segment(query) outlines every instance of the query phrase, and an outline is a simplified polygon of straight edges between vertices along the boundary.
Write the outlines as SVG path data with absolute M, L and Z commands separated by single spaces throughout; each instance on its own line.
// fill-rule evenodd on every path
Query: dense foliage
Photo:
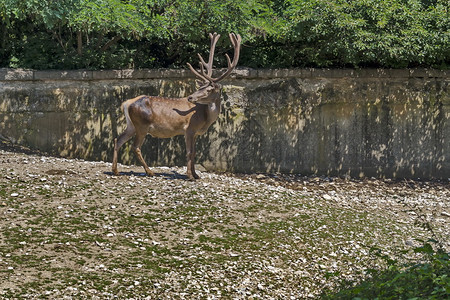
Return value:
M 233 31 L 242 35 L 244 43 L 240 65 L 251 67 L 389 67 L 395 68 L 423 66 L 445 68 L 450 65 L 450 21 L 448 0 L 252 0 L 246 1 L 228 0 L 1 0 L 0 5 L 0 67 L 21 67 L 42 69 L 55 68 L 129 68 L 184 67 L 187 61 L 193 61 L 193 53 L 205 51 L 209 45 L 207 33 L 214 31 L 224 34 Z M 229 46 L 227 39 L 222 37 L 218 50 Z
M 423 255 L 421 262 L 412 262 L 402 266 L 398 261 L 380 253 L 379 251 L 378 256 L 385 260 L 388 267 L 383 270 L 368 270 L 371 275 L 370 278 L 352 287 L 350 282 L 344 284 L 338 293 L 324 293 L 322 299 L 334 299 L 450 299 L 450 262 L 449 253 L 447 253 L 441 248 L 434 250 L 432 244 L 427 242 L 414 249 L 414 252 Z

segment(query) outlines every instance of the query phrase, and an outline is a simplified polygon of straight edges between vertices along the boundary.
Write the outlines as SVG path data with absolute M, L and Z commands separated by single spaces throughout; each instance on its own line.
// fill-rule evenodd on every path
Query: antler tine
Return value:
M 204 71 L 204 66 L 201 62 L 200 65 L 201 74 L 202 74 L 206 73 Z
M 204 60 L 200 54 L 197 54 L 199 58 L 201 65 L 202 65 L 206 67 L 209 65 L 204 61 Z
M 212 70 L 213 62 L 215 51 L 215 47 L 217 42 L 221 35 L 216 33 L 212 34 L 211 33 L 209 34 L 211 41 L 210 51 L 209 55 L 208 66 L 207 72 L 208 70 L 208 76 L 212 76 Z
M 227 60 L 228 66 L 228 68 L 230 68 L 232 64 L 229 56 L 227 55 L 229 54 L 225 54 Z

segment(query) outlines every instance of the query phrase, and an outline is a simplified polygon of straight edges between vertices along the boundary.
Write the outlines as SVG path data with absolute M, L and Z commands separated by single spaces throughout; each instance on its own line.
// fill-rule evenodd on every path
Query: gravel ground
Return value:
M 111 176 L 111 164 L 106 162 L 92 162 L 51 157 L 4 147 L 0 154 L 0 298 L 79 298 L 220 299 L 287 299 L 317 298 L 324 288 L 332 288 L 344 279 L 358 281 L 368 267 L 381 267 L 383 263 L 370 252 L 375 246 L 394 258 L 399 249 L 410 249 L 419 244 L 418 239 L 437 238 L 449 250 L 450 191 L 449 182 L 399 181 L 368 179 L 358 180 L 337 178 L 255 174 L 249 175 L 199 172 L 202 179 L 194 182 L 186 180 L 184 168 L 155 167 L 156 177 L 145 177 L 141 167 L 119 165 L 120 176 Z M 423 224 L 431 224 L 432 231 L 424 229 Z

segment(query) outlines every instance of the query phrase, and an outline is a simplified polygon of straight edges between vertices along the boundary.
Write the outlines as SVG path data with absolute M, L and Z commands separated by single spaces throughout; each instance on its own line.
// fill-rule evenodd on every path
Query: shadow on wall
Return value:
M 383 77 L 372 76 L 360 77 L 277 77 L 270 78 L 238 78 L 225 80 L 221 115 L 205 134 L 197 139 L 197 162 L 209 170 L 241 172 L 285 172 L 307 174 L 393 177 L 450 178 L 450 126 L 448 121 L 450 114 L 449 84 L 447 78 Z M 30 81 L 10 81 L 2 86 L 3 92 L 0 96 L 0 134 L 20 144 L 61 156 L 111 161 L 114 140 L 125 128 L 125 121 L 119 105 L 124 101 L 142 94 L 181 97 L 194 90 L 194 80 L 187 78 L 137 80 L 133 79 Z M 164 165 L 186 165 L 184 137 L 180 136 L 170 139 L 156 139 L 148 136 L 142 148 L 144 157 L 149 166 Z M 121 148 L 119 162 L 137 164 L 134 154 L 130 154 L 131 142 Z
M 352 78 L 332 80 L 286 79 L 273 80 L 269 84 L 254 88 L 250 82 L 240 86 L 242 94 L 225 94 L 224 112 L 219 120 L 201 141 L 200 160 L 207 168 L 229 170 L 237 172 L 288 172 L 292 173 L 360 176 L 429 178 L 434 177 L 446 178 L 449 168 L 448 157 L 450 153 L 448 120 L 449 108 L 443 105 L 448 94 L 445 90 L 448 86 L 444 86 L 433 80 L 410 83 L 410 79 L 383 81 L 378 79 L 366 80 L 362 83 Z
M 13 142 L 56 155 L 96 160 L 111 161 L 113 146 L 113 138 L 117 137 L 125 127 L 125 122 L 120 106 L 123 101 L 143 94 L 154 95 L 181 96 L 191 87 L 182 80 L 103 80 L 99 81 L 66 81 L 44 82 L 24 82 L 16 81 L 8 82 L 0 98 L 0 134 Z M 179 153 L 176 144 L 171 141 L 148 139 L 146 143 L 146 153 L 154 159 L 159 156 L 166 157 L 171 157 L 171 163 L 176 164 L 180 162 Z M 121 151 L 122 161 L 137 163 L 133 155 L 129 155 L 130 145 L 126 144 Z
M 162 81 L 158 80 L 153 82 L 141 82 L 137 83 L 131 82 L 127 85 L 122 85 L 122 83 L 114 89 L 107 91 L 111 88 L 105 88 L 106 94 L 111 96 L 103 101 L 101 106 L 95 105 L 103 113 L 92 117 L 96 120 L 96 124 L 92 125 L 90 132 L 85 133 L 86 139 L 90 144 L 87 149 L 80 148 L 75 146 L 76 149 L 85 155 L 84 158 L 98 160 L 112 161 L 113 145 L 113 140 L 121 134 L 126 126 L 124 115 L 120 108 L 122 102 L 140 95 L 163 95 L 169 97 L 182 97 L 186 92 L 191 90 L 191 87 L 183 81 Z M 182 136 L 171 139 L 156 139 L 148 135 L 142 148 L 144 159 L 148 162 L 149 166 L 164 165 L 183 165 L 185 161 L 185 153 L 184 139 Z M 123 163 L 128 163 L 139 164 L 134 154 L 131 150 L 132 139 L 121 148 L 119 161 Z M 68 156 L 81 156 L 75 152 Z M 84 133 L 77 133 L 73 136 L 82 136 Z

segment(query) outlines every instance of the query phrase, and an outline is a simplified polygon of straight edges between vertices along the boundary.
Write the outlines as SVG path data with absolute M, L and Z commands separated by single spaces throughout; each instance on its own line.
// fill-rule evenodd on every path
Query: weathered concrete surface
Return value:
M 197 162 L 211 170 L 243 172 L 292 172 L 306 174 L 318 174 L 385 177 L 450 178 L 450 112 L 449 77 L 446 71 L 418 69 L 406 70 L 324 70 L 320 69 L 278 70 L 242 70 L 224 82 L 224 98 L 221 116 L 208 132 L 197 140 Z M 124 121 L 119 108 L 122 101 L 141 94 L 172 96 L 183 96 L 194 90 L 194 83 L 190 72 L 181 70 L 40 71 L 0 69 L 0 137 L 58 155 L 110 161 L 112 156 L 112 141 L 124 128 Z M 180 137 L 164 140 L 148 138 L 143 147 L 143 153 L 149 165 L 185 165 L 184 139 Z M 135 162 L 129 146 L 121 149 L 122 162 Z

